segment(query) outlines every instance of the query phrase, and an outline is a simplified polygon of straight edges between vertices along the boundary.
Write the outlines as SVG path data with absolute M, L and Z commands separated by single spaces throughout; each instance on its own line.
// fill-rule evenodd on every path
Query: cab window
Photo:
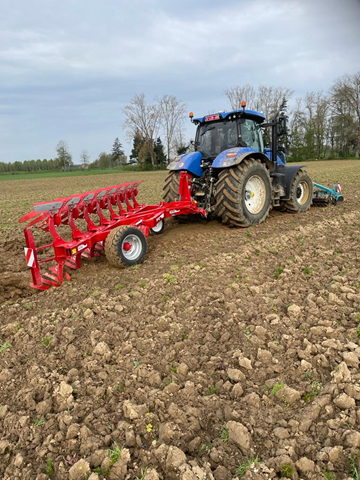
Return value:
M 241 133 L 242 141 L 245 142 L 248 147 L 258 151 L 262 151 L 263 149 L 261 136 L 259 131 L 256 127 L 256 123 L 253 120 L 245 119 L 244 123 L 241 124 Z

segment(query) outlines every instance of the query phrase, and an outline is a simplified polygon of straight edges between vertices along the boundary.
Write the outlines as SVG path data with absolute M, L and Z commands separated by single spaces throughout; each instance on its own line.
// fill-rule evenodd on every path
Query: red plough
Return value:
M 31 269 L 33 282 L 29 285 L 40 290 L 46 290 L 54 286 L 59 287 L 65 279 L 70 280 L 69 271 L 81 268 L 81 259 L 99 256 L 104 249 L 109 262 L 115 265 L 133 265 L 141 262 L 146 254 L 147 245 L 146 238 L 151 231 L 159 235 L 164 229 L 164 219 L 176 215 L 199 214 L 206 216 L 205 211 L 197 207 L 197 203 L 191 200 L 190 189 L 190 176 L 182 171 L 179 188 L 179 201 L 167 203 L 163 202 L 158 205 L 140 205 L 136 199 L 140 182 L 127 183 L 81 194 L 57 199 L 52 202 L 34 204 L 34 210 L 20 219 L 20 223 L 28 222 L 24 229 L 26 244 L 25 253 L 27 264 Z M 37 246 L 33 235 L 37 229 L 50 235 L 50 242 L 41 246 Z M 62 231 L 67 228 L 71 235 L 71 240 L 65 240 Z M 82 221 L 82 227 L 78 226 L 76 221 Z M 103 215 L 105 211 L 109 212 L 107 216 Z M 97 218 L 96 224 L 93 218 Z

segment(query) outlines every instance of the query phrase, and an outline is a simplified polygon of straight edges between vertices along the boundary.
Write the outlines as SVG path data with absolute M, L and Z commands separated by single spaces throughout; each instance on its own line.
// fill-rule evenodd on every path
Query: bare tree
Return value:
M 292 89 L 286 87 L 280 86 L 276 87 L 263 85 L 260 85 L 257 94 L 256 98 L 255 109 L 264 113 L 269 120 L 279 109 L 284 99 L 287 101 L 291 98 L 294 92 Z
M 164 95 L 158 102 L 162 118 L 161 119 L 165 132 L 167 152 L 167 160 L 169 163 L 171 153 L 172 145 L 176 132 L 182 129 L 182 124 L 184 120 L 185 116 L 186 109 L 186 105 L 180 101 L 173 95 Z
M 172 145 L 172 149 L 176 154 L 177 155 L 181 155 L 189 152 L 194 151 L 194 147 L 193 142 L 186 140 L 182 129 L 176 129 L 173 140 Z
M 132 99 L 129 104 L 124 107 L 123 111 L 125 115 L 126 119 L 124 123 L 128 138 L 130 139 L 134 138 L 137 133 L 141 135 L 151 146 L 158 135 L 161 124 L 160 113 L 160 109 L 158 104 L 147 104 L 145 100 L 145 94 L 141 94 L 136 94 Z M 149 151 L 151 158 L 152 164 L 154 167 L 156 160 L 156 156 L 152 147 Z
M 90 157 L 89 152 L 87 150 L 83 150 L 80 155 L 80 157 L 83 168 L 86 168 L 89 163 Z
M 260 85 L 256 91 L 249 83 L 242 86 L 236 86 L 224 91 L 228 99 L 232 109 L 237 110 L 241 108 L 241 102 L 246 101 L 248 109 L 249 107 L 262 112 L 269 118 L 279 109 L 283 99 L 289 100 L 292 96 L 294 92 L 289 88 L 280 86 L 278 87 Z
M 355 156 L 358 157 L 360 153 L 360 71 L 352 75 L 346 75 L 336 80 L 331 90 L 332 98 L 332 104 L 336 112 L 343 117 L 348 114 L 352 116 L 356 133 L 355 146 Z
M 306 122 L 306 129 L 308 137 L 308 143 L 312 144 L 316 158 L 319 159 L 324 155 L 325 151 L 326 137 L 327 133 L 328 119 L 329 101 L 328 97 L 321 92 L 314 93 L 313 91 L 306 94 L 304 102 L 305 107 L 305 111 L 307 115 Z
M 246 84 L 242 86 L 234 86 L 229 89 L 225 90 L 225 95 L 226 95 L 233 110 L 239 110 L 241 107 L 241 102 L 246 101 L 249 108 L 255 108 L 255 104 L 256 92 L 254 88 L 249 84 Z

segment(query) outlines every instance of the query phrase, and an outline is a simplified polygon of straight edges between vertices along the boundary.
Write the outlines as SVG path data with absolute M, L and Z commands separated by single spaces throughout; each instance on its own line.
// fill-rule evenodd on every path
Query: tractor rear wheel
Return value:
M 271 207 L 272 192 L 270 175 L 266 166 L 259 161 L 251 158 L 246 158 L 241 164 L 231 168 L 225 169 L 220 173 L 216 185 L 216 196 L 215 215 L 221 218 L 223 223 L 230 226 L 243 227 L 262 223 L 268 215 Z
M 122 225 L 112 230 L 107 237 L 105 243 L 105 253 L 109 263 L 116 267 L 129 266 L 141 263 L 145 256 L 147 249 L 147 240 L 143 232 L 137 227 Z
M 310 207 L 312 203 L 313 193 L 313 183 L 311 178 L 306 171 L 300 169 L 296 175 L 291 186 L 290 194 L 290 198 L 288 201 L 284 202 L 284 206 L 287 211 L 294 213 L 299 213 L 307 211 Z

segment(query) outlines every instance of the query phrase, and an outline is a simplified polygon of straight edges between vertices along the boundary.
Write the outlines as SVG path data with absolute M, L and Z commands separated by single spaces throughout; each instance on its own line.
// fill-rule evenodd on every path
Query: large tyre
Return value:
M 223 223 L 230 226 L 243 227 L 262 223 L 268 215 L 271 207 L 272 193 L 271 181 L 269 172 L 264 164 L 257 160 L 250 158 L 246 158 L 241 164 L 231 168 L 225 169 L 220 173 L 216 185 L 216 196 L 215 215 L 221 218 Z
M 284 202 L 284 206 L 287 211 L 294 213 L 299 213 L 307 211 L 310 207 L 312 203 L 313 193 L 313 183 L 311 178 L 306 171 L 300 169 L 296 175 L 291 186 L 290 194 L 290 198 L 288 201 Z
M 179 188 L 181 171 L 171 171 L 167 177 L 166 176 L 165 183 L 163 189 L 163 200 L 168 203 L 170 202 L 179 201 Z M 184 223 L 190 221 L 195 220 L 195 215 L 190 214 L 188 215 L 179 215 L 175 216 L 176 221 L 180 223 Z M 194 177 L 190 174 L 192 179 Z
M 180 173 L 182 172 L 176 171 L 171 171 L 167 177 L 166 176 L 165 183 L 163 189 L 163 198 L 166 203 L 177 201 L 179 200 L 179 193 Z
M 112 230 L 106 239 L 105 244 L 105 254 L 110 264 L 117 267 L 129 266 L 141 263 L 145 256 L 147 249 L 147 241 L 145 235 L 139 228 L 130 226 L 123 225 Z

